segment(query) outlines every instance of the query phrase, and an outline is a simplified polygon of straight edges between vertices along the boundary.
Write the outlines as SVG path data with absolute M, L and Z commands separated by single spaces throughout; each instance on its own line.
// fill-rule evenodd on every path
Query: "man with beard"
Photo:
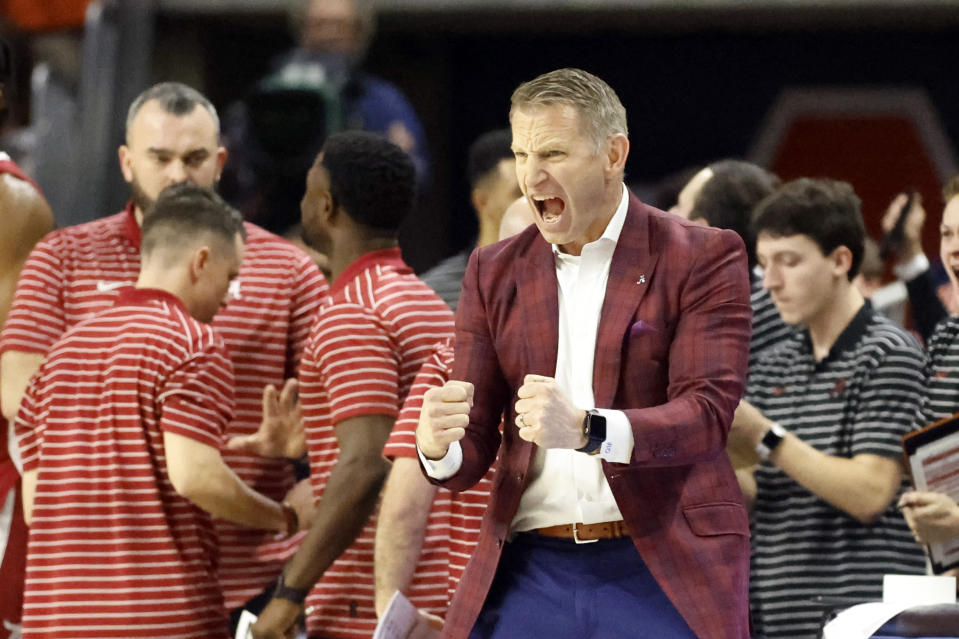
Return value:
M 0 338 L 0 379 L 4 417 L 14 418 L 28 381 L 53 343 L 70 327 L 115 303 L 119 288 L 135 283 L 140 269 L 140 226 L 161 189 L 184 181 L 207 187 L 216 185 L 228 153 L 219 143 L 219 123 L 215 108 L 200 92 L 179 83 L 160 83 L 141 94 L 132 104 L 127 117 L 126 144 L 119 148 L 120 166 L 134 196 L 124 212 L 52 233 L 36 246 L 24 266 L 7 323 Z M 239 275 L 231 284 L 231 302 L 215 316 L 213 324 L 226 343 L 235 370 L 237 403 L 235 417 L 227 427 L 227 435 L 248 435 L 258 430 L 264 405 L 276 403 L 276 387 L 294 374 L 316 310 L 327 295 L 328 285 L 311 259 L 291 244 L 250 224 L 246 224 L 247 246 Z M 228 609 L 238 608 L 274 581 L 284 560 L 300 539 L 277 539 L 273 534 L 216 521 L 221 550 L 219 576 Z M 246 451 L 223 452 L 228 465 L 249 485 L 274 500 L 283 499 L 296 481 L 290 463 L 284 459 L 267 459 Z
M 252 631 L 256 639 L 286 637 L 303 612 L 304 601 L 308 604 L 307 629 L 310 637 L 363 639 L 372 636 L 375 626 L 373 567 L 375 518 L 371 518 L 389 467 L 381 452 L 415 377 L 436 342 L 452 337 L 453 317 L 449 307 L 404 264 L 396 241 L 399 225 L 412 208 L 415 188 L 413 163 L 400 148 L 375 134 L 355 131 L 331 135 L 310 171 L 301 207 L 304 232 L 308 243 L 327 254 L 333 278 L 332 301 L 318 312 L 300 370 L 300 396 L 317 511 L 299 550 L 285 567 L 273 597 Z

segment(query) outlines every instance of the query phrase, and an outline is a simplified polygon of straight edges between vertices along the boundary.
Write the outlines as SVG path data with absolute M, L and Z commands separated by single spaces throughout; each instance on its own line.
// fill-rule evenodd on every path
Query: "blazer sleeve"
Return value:
M 713 459 L 724 450 L 734 411 L 744 391 L 751 327 L 750 289 L 745 248 L 739 236 L 732 232 L 708 230 L 685 246 L 679 245 L 668 258 L 667 275 L 675 278 L 679 291 L 674 333 L 668 351 L 668 377 L 665 402 L 624 410 L 631 424 L 635 441 L 631 464 L 643 466 L 665 466 L 689 464 Z M 641 384 L 643 380 L 623 380 L 627 384 Z

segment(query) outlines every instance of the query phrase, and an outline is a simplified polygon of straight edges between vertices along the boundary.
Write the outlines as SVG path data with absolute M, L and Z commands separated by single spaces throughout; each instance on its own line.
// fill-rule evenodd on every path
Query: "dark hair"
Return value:
M 190 114 L 198 105 L 203 107 L 212 117 L 217 133 L 220 129 L 220 123 L 215 107 L 202 93 L 184 84 L 176 82 L 164 82 L 155 85 L 144 91 L 134 100 L 128 110 L 126 122 L 126 133 L 128 137 L 134 119 L 141 108 L 149 101 L 156 100 L 165 112 L 178 116 L 184 116 Z
M 755 238 L 764 233 L 776 237 L 804 235 L 816 243 L 825 256 L 840 246 L 845 246 L 852 252 L 852 262 L 848 275 L 850 281 L 857 275 L 863 259 L 865 231 L 860 208 L 861 202 L 849 183 L 828 179 L 801 178 L 787 183 L 759 203 L 755 211 L 752 228 Z
M 412 209 L 415 192 L 415 169 L 408 155 L 399 147 L 377 134 L 359 131 L 347 131 L 331 135 L 323 145 L 322 164 L 329 174 L 331 195 L 335 203 L 343 208 L 351 219 L 378 235 L 395 236 L 402 222 Z
M 689 219 L 703 218 L 709 226 L 736 231 L 743 240 L 746 246 L 750 270 L 756 264 L 755 243 L 750 227 L 753 210 L 758 203 L 773 192 L 780 184 L 779 178 L 757 165 L 742 161 L 729 159 L 716 162 L 708 166 L 713 175 L 702 187 L 696 198 Z
M 144 215 L 142 227 L 141 253 L 148 255 L 155 249 L 189 243 L 190 238 L 198 238 L 205 234 L 212 234 L 232 248 L 236 235 L 246 238 L 242 217 L 239 212 L 228 204 L 211 189 L 187 183 L 181 183 L 164 188 L 153 205 Z
M 471 188 L 476 188 L 482 180 L 495 170 L 501 160 L 514 158 L 511 147 L 512 137 L 510 129 L 495 129 L 482 134 L 470 145 L 468 153 L 467 170 L 467 177 Z

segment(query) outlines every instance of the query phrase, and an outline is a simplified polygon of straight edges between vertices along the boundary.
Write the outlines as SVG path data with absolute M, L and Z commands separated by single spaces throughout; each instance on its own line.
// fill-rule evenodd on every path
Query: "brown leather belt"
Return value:
M 590 524 L 564 524 L 535 529 L 537 533 L 544 536 L 557 538 L 572 539 L 578 543 L 591 543 L 603 539 L 614 539 L 629 536 L 629 531 L 624 521 L 603 522 Z

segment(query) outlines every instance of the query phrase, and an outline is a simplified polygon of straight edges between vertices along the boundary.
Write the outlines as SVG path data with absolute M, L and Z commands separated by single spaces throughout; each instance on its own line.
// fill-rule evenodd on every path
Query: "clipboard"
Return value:
M 916 490 L 945 493 L 959 503 L 959 412 L 903 436 L 902 441 L 906 467 Z M 934 572 L 940 574 L 945 571 L 959 566 L 959 538 L 950 542 L 927 545 L 927 553 Z

